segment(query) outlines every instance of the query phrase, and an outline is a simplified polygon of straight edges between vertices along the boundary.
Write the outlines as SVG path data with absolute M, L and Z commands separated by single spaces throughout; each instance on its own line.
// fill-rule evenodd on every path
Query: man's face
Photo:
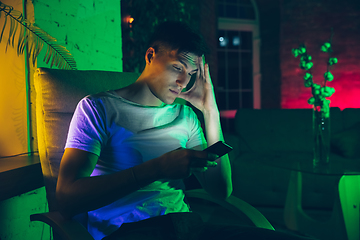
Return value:
M 152 71 L 152 76 L 151 80 L 148 85 L 150 90 L 154 96 L 163 102 L 167 104 L 172 104 L 181 92 L 188 84 L 192 75 L 198 71 L 198 58 L 195 54 L 186 52 L 182 52 L 178 53 L 176 49 L 172 51 L 160 52 L 156 54 L 151 63 Z

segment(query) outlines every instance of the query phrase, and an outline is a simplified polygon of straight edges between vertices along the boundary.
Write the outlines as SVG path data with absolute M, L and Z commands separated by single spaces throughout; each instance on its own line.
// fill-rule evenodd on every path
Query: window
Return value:
M 256 18 L 253 4 L 251 0 L 218 0 L 218 11 L 219 17 L 229 18 L 240 19 L 247 19 L 256 20 Z
M 252 69 L 252 31 L 219 30 L 218 33 L 218 77 L 218 82 L 217 89 L 219 97 L 223 100 L 219 102 L 219 108 L 225 110 L 243 108 L 253 108 L 253 101 L 252 96 L 253 92 Z
M 220 111 L 229 110 L 235 110 L 241 108 L 260 108 L 260 77 L 259 48 L 260 40 L 259 36 L 258 15 L 256 6 L 254 0 L 218 0 L 218 44 L 217 48 L 218 68 L 217 84 L 215 88 L 218 104 Z

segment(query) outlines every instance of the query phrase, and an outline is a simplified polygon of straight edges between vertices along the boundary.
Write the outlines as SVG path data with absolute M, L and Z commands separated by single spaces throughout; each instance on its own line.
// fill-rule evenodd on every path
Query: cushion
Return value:
M 331 151 L 344 157 L 349 158 L 360 158 L 360 122 L 359 122 L 344 130 L 340 132 L 333 135 L 331 139 Z

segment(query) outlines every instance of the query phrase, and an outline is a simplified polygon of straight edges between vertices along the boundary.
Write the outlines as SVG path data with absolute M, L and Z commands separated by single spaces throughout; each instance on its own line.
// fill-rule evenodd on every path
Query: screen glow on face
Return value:
M 179 54 L 179 61 L 186 65 L 189 69 L 190 66 L 192 69 L 189 73 L 189 74 L 191 77 L 189 82 L 186 87 L 181 91 L 184 92 L 190 89 L 194 85 L 196 78 L 198 69 L 197 62 L 197 58 L 198 58 L 195 54 L 184 52 L 183 52 Z

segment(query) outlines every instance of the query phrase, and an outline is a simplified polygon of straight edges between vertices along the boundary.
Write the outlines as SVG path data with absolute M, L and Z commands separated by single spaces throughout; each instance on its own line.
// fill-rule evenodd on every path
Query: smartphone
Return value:
M 222 141 L 219 141 L 214 144 L 210 146 L 203 150 L 217 155 L 220 157 L 230 152 L 233 148 L 227 144 Z

